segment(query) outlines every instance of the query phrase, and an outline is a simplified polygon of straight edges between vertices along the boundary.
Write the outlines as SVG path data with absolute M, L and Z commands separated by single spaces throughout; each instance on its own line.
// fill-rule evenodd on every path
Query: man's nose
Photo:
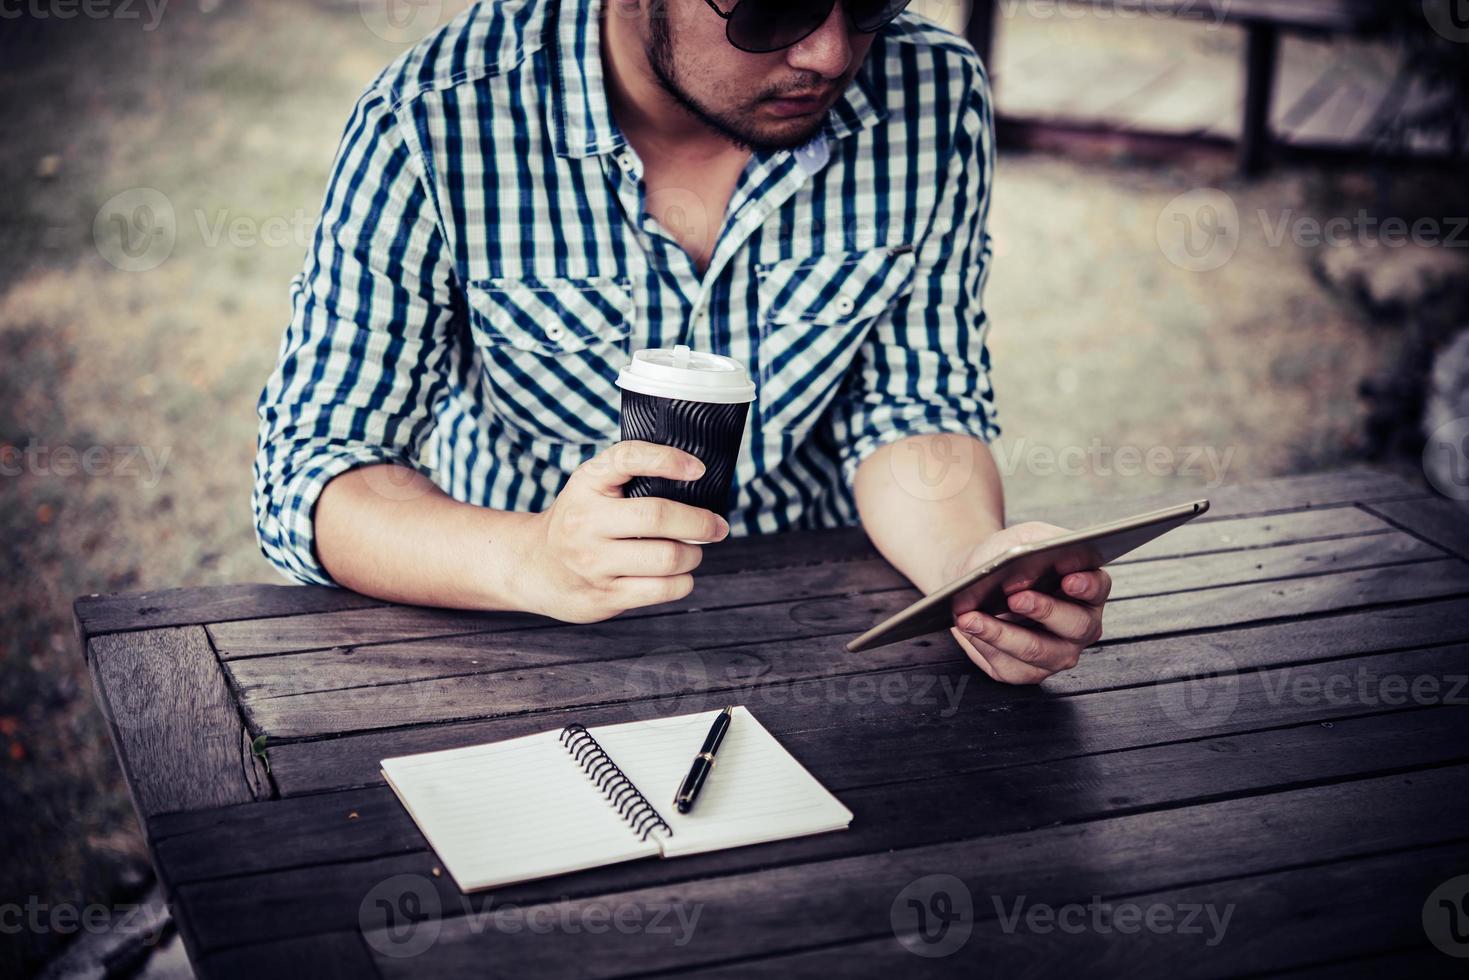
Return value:
M 820 74 L 823 78 L 834 79 L 842 76 L 850 65 L 853 55 L 848 29 L 847 19 L 842 3 L 834 3 L 830 14 L 817 30 L 790 48 L 787 60 L 790 67 Z

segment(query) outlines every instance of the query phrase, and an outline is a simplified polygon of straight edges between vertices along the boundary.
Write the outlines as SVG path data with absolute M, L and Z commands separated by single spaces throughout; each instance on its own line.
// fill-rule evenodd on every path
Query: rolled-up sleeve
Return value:
M 313 524 L 315 504 L 327 482 L 351 468 L 392 461 L 425 470 L 420 455 L 433 426 L 433 407 L 457 372 L 456 323 L 464 314 L 455 292 L 452 262 L 421 165 L 384 92 L 373 89 L 359 100 L 338 149 L 321 217 L 302 273 L 291 282 L 292 315 L 273 371 L 258 402 L 259 432 L 254 471 L 253 509 L 259 543 L 266 557 L 289 577 L 306 583 L 332 584 L 316 553 Z
M 831 411 L 832 434 L 847 485 L 852 486 L 859 464 L 881 446 L 911 435 L 946 433 L 972 436 L 990 443 L 1000 435 L 990 378 L 988 323 L 982 300 L 992 250 L 986 228 L 994 163 L 993 124 L 988 85 L 976 59 L 973 68 L 940 182 L 931 221 L 921 241 L 917 243 L 913 289 L 899 297 L 870 329 Z

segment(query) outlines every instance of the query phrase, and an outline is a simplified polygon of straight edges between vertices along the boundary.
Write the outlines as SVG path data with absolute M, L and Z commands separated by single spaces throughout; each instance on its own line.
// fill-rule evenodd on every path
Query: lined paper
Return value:
M 663 842 L 663 857 L 678 856 L 847 828 L 853 814 L 823 787 L 742 705 L 733 711 L 730 728 L 717 754 L 715 766 L 689 815 L 679 814 L 673 804 L 674 797 L 719 710 L 656 720 L 590 728 L 590 732 L 673 828 L 673 834 Z
M 460 888 L 466 892 L 659 854 L 656 841 L 640 841 L 570 755 L 557 730 L 500 742 L 382 760 L 383 773 Z

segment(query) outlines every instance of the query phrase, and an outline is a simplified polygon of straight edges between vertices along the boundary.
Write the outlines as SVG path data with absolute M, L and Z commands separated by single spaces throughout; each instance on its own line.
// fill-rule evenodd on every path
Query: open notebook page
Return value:
M 382 760 L 383 773 L 460 888 L 466 892 L 659 854 L 655 840 L 640 841 L 572 758 L 556 730 L 494 743 Z
M 662 852 L 665 858 L 846 828 L 853 816 L 742 705 L 734 710 L 729 731 L 717 753 L 716 765 L 690 814 L 679 814 L 673 804 L 676 793 L 719 710 L 662 719 L 589 728 L 604 750 L 659 811 L 673 829 L 672 837 L 663 841 Z

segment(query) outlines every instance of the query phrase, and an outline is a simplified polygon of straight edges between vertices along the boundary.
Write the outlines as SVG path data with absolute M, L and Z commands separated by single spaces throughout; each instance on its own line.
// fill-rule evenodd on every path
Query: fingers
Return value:
M 597 530 L 608 538 L 667 538 L 682 541 L 712 542 L 722 540 L 729 532 L 729 526 L 725 520 L 709 510 L 662 498 L 644 497 L 616 502 L 605 508 L 607 526 Z
M 626 609 L 677 601 L 689 595 L 693 591 L 694 581 L 692 575 L 685 574 L 676 576 L 652 577 L 624 576 L 614 580 L 611 590 L 616 604 Z
M 572 479 L 579 481 L 589 488 L 607 495 L 618 496 L 620 487 L 636 476 L 660 477 L 681 481 L 697 480 L 704 473 L 704 465 L 696 456 L 673 447 L 637 440 L 626 440 L 618 443 L 582 464 L 573 472 Z
M 1100 639 L 1102 614 L 1100 607 L 1064 600 L 1038 591 L 1024 590 L 1008 596 L 1008 606 L 1011 611 L 1043 626 L 1052 634 L 1083 647 L 1090 645 Z
M 960 617 L 958 621 L 959 628 L 971 638 L 987 644 L 999 652 L 1050 673 L 1073 668 L 1079 659 L 1080 647 L 1059 637 L 1000 619 L 981 612 L 972 612 Z
M 1063 590 L 1069 598 L 1098 608 L 1104 604 L 1110 593 L 1112 581 L 1108 572 L 1102 569 L 1095 569 L 1090 571 L 1073 573 L 1064 577 L 1061 584 Z
M 651 539 L 647 540 L 625 540 L 611 542 L 602 563 L 602 573 L 612 579 L 623 577 L 664 577 L 685 575 L 695 570 L 702 561 L 703 551 L 701 547 L 672 540 Z
M 968 657 L 989 676 L 998 682 L 1016 685 L 1031 685 L 1038 684 L 1050 676 L 1052 672 L 1021 661 L 985 642 L 958 629 L 950 630 Z

